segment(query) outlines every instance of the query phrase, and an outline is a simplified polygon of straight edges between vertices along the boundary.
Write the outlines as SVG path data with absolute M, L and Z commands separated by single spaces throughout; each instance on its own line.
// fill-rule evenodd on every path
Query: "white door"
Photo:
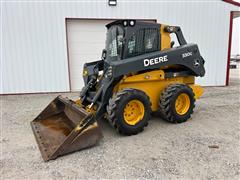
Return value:
M 71 91 L 79 91 L 84 85 L 82 75 L 82 71 L 84 63 L 93 61 L 100 60 L 102 51 L 105 47 L 106 29 L 105 25 L 112 21 L 106 20 L 67 20 L 67 32 L 69 57 L 70 75 Z
M 70 74 L 71 91 L 79 91 L 84 85 L 82 75 L 82 71 L 84 63 L 93 61 L 100 60 L 102 51 L 105 47 L 106 32 L 107 30 L 105 25 L 115 20 L 86 20 L 72 19 L 68 19 L 67 22 L 67 31 L 69 60 Z M 152 22 L 155 20 L 148 20 Z

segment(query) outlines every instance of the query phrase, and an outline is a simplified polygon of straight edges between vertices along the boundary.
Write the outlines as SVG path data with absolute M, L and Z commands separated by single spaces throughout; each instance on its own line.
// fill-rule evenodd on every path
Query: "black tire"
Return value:
M 139 90 L 128 88 L 130 89 L 125 89 L 119 92 L 115 95 L 109 100 L 109 104 L 107 108 L 108 115 L 108 119 L 111 125 L 116 129 L 118 133 L 125 135 L 135 135 L 144 130 L 144 127 L 148 125 L 148 120 L 150 119 L 151 109 L 151 104 L 148 96 L 143 92 Z M 131 125 L 127 123 L 124 119 L 124 109 L 126 106 L 131 100 L 137 100 L 141 102 L 143 104 L 144 108 L 144 114 L 143 118 L 134 125 Z
M 195 101 L 194 94 L 192 90 L 188 85 L 182 84 L 170 84 L 161 94 L 159 104 L 159 110 L 162 118 L 167 121 L 173 123 L 181 123 L 186 121 L 190 118 L 192 113 L 195 106 Z M 175 103 L 178 96 L 183 93 L 187 94 L 190 100 L 190 105 L 186 113 L 181 115 L 177 113 L 177 111 L 175 107 Z

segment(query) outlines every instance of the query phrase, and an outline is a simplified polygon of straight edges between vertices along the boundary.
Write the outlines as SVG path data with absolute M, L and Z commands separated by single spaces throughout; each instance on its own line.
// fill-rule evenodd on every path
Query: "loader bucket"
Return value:
M 44 161 L 55 159 L 59 156 L 82 149 L 90 147 L 94 145 L 103 137 L 100 129 L 92 113 L 89 113 L 84 109 L 80 107 L 73 101 L 69 99 L 58 96 L 31 122 L 31 126 L 37 142 L 39 148 Z

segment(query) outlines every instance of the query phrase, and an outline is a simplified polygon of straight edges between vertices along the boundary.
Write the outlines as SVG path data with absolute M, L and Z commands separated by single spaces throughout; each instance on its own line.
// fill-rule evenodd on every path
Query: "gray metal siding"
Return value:
M 198 44 L 201 52 L 206 61 L 206 76 L 197 82 L 203 85 L 213 86 L 225 85 L 229 27 L 230 11 L 238 8 L 222 1 L 208 1 L 204 2 L 196 1 L 183 2 L 171 1 L 165 1 L 159 2 L 149 1 L 118 1 L 117 7 L 112 7 L 108 6 L 107 1 L 99 2 L 55 2 L 14 2 L 3 2 L 2 12 L 3 14 L 2 23 L 3 27 L 2 42 L 3 49 L 2 56 L 1 74 L 2 83 L 1 94 L 18 93 L 52 92 L 69 91 L 69 82 L 66 40 L 65 18 L 122 18 L 155 19 L 162 23 L 181 26 L 187 42 L 194 42 Z

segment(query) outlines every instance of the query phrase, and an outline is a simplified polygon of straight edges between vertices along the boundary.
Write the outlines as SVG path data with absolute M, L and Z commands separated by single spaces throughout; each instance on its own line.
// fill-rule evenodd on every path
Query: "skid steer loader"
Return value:
M 196 44 L 188 44 L 184 38 L 180 27 L 133 20 L 118 20 L 106 25 L 107 29 L 106 47 L 102 52 L 102 59 L 94 62 L 86 63 L 83 68 L 83 77 L 85 86 L 80 93 L 80 98 L 74 101 L 60 96 L 56 97 L 31 123 L 32 128 L 43 158 L 46 161 L 68 153 L 93 146 L 103 137 L 97 121 L 105 117 L 117 132 L 124 135 L 135 135 L 142 131 L 147 124 L 152 112 L 159 112 L 161 118 L 173 123 L 179 123 L 187 121 L 193 112 L 195 101 L 202 95 L 203 90 L 200 86 L 195 84 L 195 77 L 204 76 L 205 72 L 203 59 Z M 175 47 L 170 35 L 172 33 L 176 35 L 179 45 Z

